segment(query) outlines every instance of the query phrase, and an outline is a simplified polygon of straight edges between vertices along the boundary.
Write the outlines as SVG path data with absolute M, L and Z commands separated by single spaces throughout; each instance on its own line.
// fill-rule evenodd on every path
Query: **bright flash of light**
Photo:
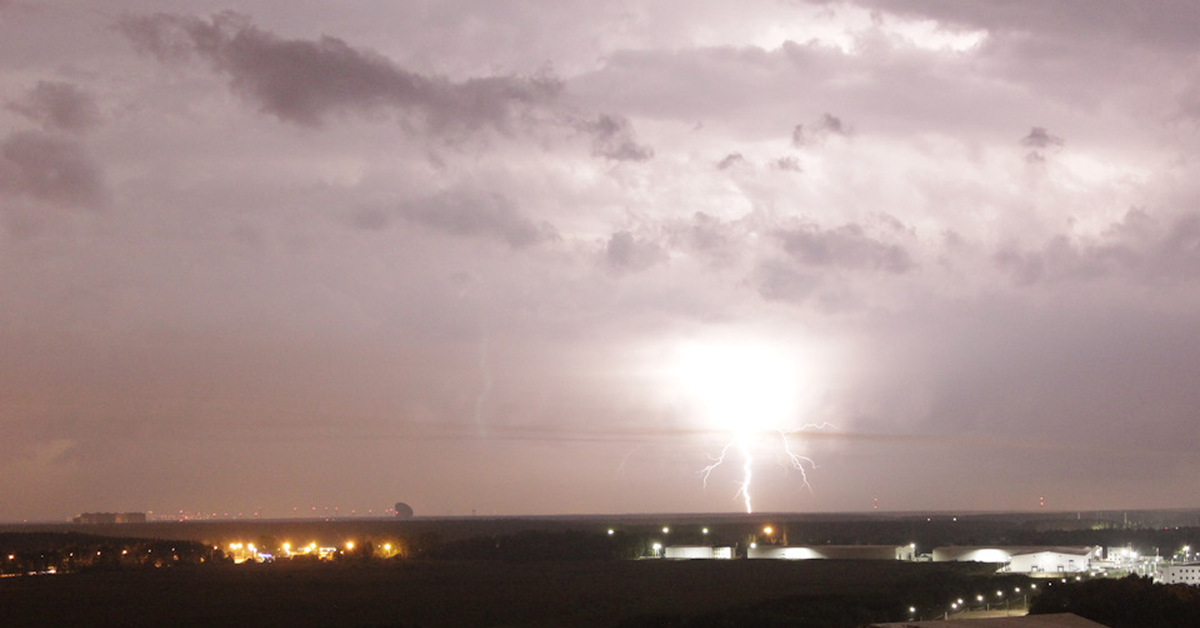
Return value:
M 732 435 L 712 462 L 700 471 L 706 487 L 712 472 L 735 456 L 741 460 L 741 478 L 734 498 L 740 498 L 747 513 L 753 512 L 752 486 L 756 461 L 753 450 L 763 448 L 764 443 L 777 442 L 782 455 L 776 456 L 785 467 L 799 471 L 802 485 L 811 491 L 806 470 L 815 467 L 814 461 L 796 452 L 791 443 L 792 435 L 805 430 L 826 428 L 828 424 L 805 424 L 793 428 L 795 418 L 805 404 L 811 401 L 805 397 L 812 389 L 808 374 L 800 372 L 794 360 L 775 346 L 742 342 L 688 344 L 679 351 L 675 376 L 697 419 L 703 422 L 704 427 L 728 433 Z

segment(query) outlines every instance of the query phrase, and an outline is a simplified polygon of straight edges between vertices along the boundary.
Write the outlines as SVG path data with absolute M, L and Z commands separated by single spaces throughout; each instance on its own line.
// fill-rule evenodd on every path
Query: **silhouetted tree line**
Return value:
M 513 534 L 481 536 L 442 543 L 433 543 L 428 539 L 418 546 L 415 557 L 424 559 L 534 561 L 592 560 L 634 558 L 644 555 L 646 542 L 642 539 L 619 533 L 612 535 L 600 535 L 593 532 L 567 531 L 558 532 L 524 531 Z
M 198 542 L 104 537 L 73 533 L 0 533 L 0 574 L 22 574 L 52 571 L 60 573 L 192 565 L 219 561 L 224 557 L 210 546 Z
M 1070 612 L 1113 628 L 1170 628 L 1200 626 L 1200 588 L 1183 584 L 1156 584 L 1148 577 L 1130 576 L 1119 580 L 1101 579 L 1079 582 L 1071 582 L 1043 591 L 1032 603 L 1029 612 L 1035 614 Z

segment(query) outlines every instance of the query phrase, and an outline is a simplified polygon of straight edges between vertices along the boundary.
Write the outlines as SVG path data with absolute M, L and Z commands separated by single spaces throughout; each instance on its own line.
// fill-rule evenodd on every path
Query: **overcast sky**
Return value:
M 742 511 L 742 469 L 751 462 L 756 511 L 964 510 L 1194 507 L 1200 453 L 1200 11 L 1194 2 L 987 0 L 688 2 L 300 0 L 0 0 L 0 520 L 62 519 L 86 510 L 289 515 L 375 511 L 405 500 L 420 515 Z M 731 442 L 725 466 L 700 473 Z

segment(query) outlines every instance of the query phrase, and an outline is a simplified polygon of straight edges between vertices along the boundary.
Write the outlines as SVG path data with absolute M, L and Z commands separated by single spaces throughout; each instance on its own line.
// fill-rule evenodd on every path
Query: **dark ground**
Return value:
M 526 563 L 400 560 L 364 563 L 290 563 L 200 566 L 7 578 L 0 580 L 0 626 L 250 626 L 275 627 L 494 626 L 586 626 L 747 625 L 734 618 L 756 616 L 773 606 L 798 621 L 797 608 L 833 595 L 836 603 L 888 599 L 909 588 L 980 575 L 980 565 L 927 564 L 869 561 L 588 561 Z
M 913 563 L 893 561 L 631 560 L 622 557 L 645 554 L 653 542 L 735 546 L 738 554 L 770 524 L 776 531 L 770 541 L 798 544 L 915 544 L 922 553 L 940 545 L 1010 544 L 1129 546 L 1151 556 L 1161 549 L 1197 544 L 1200 511 L 1002 514 L 757 515 L 656 515 L 585 517 L 162 522 L 112 525 L 0 524 L 1 573 L 22 574 L 56 565 L 66 574 L 0 577 L 0 626 L 259 626 L 377 628 L 464 626 L 617 626 L 621 628 L 787 626 L 806 628 L 851 628 L 876 621 L 904 621 L 911 606 L 937 614 L 950 600 L 1024 583 L 993 575 L 996 566 L 971 563 Z M 351 538 L 364 548 L 390 541 L 403 549 L 401 559 L 352 553 L 330 562 L 283 560 L 270 564 L 230 565 L 221 548 L 240 540 L 265 548 L 285 541 L 343 546 Z

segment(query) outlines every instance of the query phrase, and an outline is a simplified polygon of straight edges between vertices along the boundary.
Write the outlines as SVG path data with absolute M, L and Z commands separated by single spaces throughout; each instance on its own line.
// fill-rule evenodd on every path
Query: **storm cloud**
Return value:
M 317 126 L 331 113 L 366 112 L 386 108 L 414 114 L 434 128 L 508 127 L 522 111 L 554 99 L 561 87 L 553 76 L 475 78 L 460 82 L 406 70 L 375 52 L 353 48 L 341 39 L 325 36 L 317 40 L 284 39 L 253 25 L 248 16 L 226 12 L 206 20 L 190 16 L 167 14 L 128 16 L 121 21 L 121 29 L 138 48 L 167 63 L 197 56 L 209 62 L 213 70 L 229 77 L 231 87 L 246 100 L 258 106 L 262 112 L 296 124 Z
M 63 131 L 76 134 L 84 134 L 96 128 L 102 121 L 99 108 L 94 98 L 88 93 L 71 83 L 47 81 L 39 81 L 31 91 L 23 97 L 8 104 L 7 108 L 39 123 L 46 131 Z
M 734 435 L 756 424 L 770 437 L 753 441 L 756 505 L 776 511 L 898 510 L 995 510 L 1046 507 L 1065 510 L 1191 506 L 1198 471 L 1200 239 L 1195 3 L 1035 1 L 880 0 L 616 3 L 376 2 L 303 3 L 257 0 L 235 14 L 217 1 L 116 0 L 100 11 L 75 2 L 0 2 L 0 400 L 4 400 L 0 498 L 8 517 L 62 520 L 83 510 L 291 514 L 315 507 L 367 510 L 404 501 L 429 515 L 736 511 L 740 464 L 717 469 L 706 486 L 697 475 Z M 697 356 L 747 353 L 777 366 L 756 395 L 695 380 Z M 779 431 L 828 422 L 820 434 L 796 433 L 791 445 L 817 462 L 806 490 L 779 460 Z
M 104 188 L 100 172 L 82 145 L 77 142 L 38 132 L 17 132 L 0 142 L 0 187 L 6 194 L 29 197 L 60 206 L 95 209 L 104 202 Z

